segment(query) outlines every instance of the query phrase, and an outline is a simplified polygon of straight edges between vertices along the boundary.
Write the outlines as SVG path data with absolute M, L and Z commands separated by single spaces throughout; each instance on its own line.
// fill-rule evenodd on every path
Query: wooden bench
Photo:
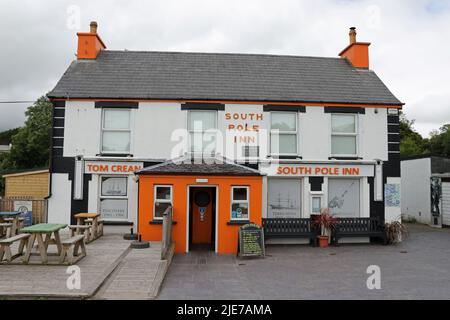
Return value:
M 0 223 L 0 236 L 6 233 L 6 237 L 9 238 L 11 237 L 12 229 L 12 225 L 14 224 L 7 222 L 3 222 L 5 223 Z M 4 229 L 6 229 L 6 232 L 4 232 Z
M 101 236 L 103 236 L 103 231 L 104 221 L 102 220 L 98 220 L 97 230 L 99 238 Z
M 23 255 L 24 248 L 27 246 L 29 237 L 30 237 L 30 234 L 19 234 L 17 235 L 6 239 L 0 240 L 0 263 L 3 259 L 4 255 L 6 255 L 6 261 L 9 263 L 14 259 L 19 256 Z M 18 252 L 17 254 L 13 255 L 12 254 L 10 246 L 16 241 L 20 241 Z
M 76 235 L 72 237 L 61 242 L 62 246 L 61 255 L 58 263 L 63 264 L 67 261 L 68 264 L 71 265 L 75 263 L 81 259 L 86 256 L 85 235 Z M 81 247 L 81 254 L 77 253 Z
M 307 218 L 265 218 L 267 219 L 262 219 L 265 239 L 276 238 L 306 238 L 310 240 L 310 244 L 317 245 L 317 234 L 316 230 L 312 227 L 311 219 Z
M 338 218 L 337 224 L 333 234 L 333 241 L 335 245 L 338 245 L 339 239 L 349 237 L 365 237 L 378 238 L 382 240 L 385 245 L 387 242 L 387 237 L 385 231 L 384 225 L 380 223 L 380 219 L 372 217 L 370 218 Z
M 84 235 L 85 237 L 85 243 L 87 243 L 90 241 L 91 231 L 91 226 L 89 225 L 70 225 L 69 228 L 71 232 L 71 237 L 75 236 L 76 235 Z

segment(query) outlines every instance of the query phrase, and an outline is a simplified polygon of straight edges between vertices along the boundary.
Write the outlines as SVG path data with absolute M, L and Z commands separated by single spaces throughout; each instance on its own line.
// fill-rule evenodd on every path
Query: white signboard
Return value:
M 15 200 L 14 203 L 14 211 L 18 211 L 24 213 L 33 211 L 32 210 L 32 201 L 24 200 Z
M 143 168 L 143 162 L 120 162 L 98 161 L 85 161 L 85 173 L 88 174 L 133 174 L 134 172 Z
M 101 202 L 100 208 L 101 212 L 100 212 L 103 219 L 115 219 L 126 220 L 128 217 L 128 200 L 126 199 L 102 199 Z
M 287 177 L 303 177 L 307 176 L 330 177 L 374 177 L 374 165 L 363 165 L 319 164 L 270 164 L 268 167 L 261 166 L 260 170 L 270 176 Z

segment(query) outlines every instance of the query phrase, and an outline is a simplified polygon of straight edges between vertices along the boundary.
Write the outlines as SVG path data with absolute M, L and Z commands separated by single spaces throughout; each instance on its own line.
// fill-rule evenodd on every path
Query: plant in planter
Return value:
M 395 244 L 400 242 L 405 239 L 408 235 L 409 234 L 406 225 L 398 221 L 393 221 L 395 222 L 387 223 L 386 222 L 385 227 L 387 244 Z
M 330 237 L 337 224 L 337 219 L 331 215 L 329 209 L 325 208 L 320 210 L 320 214 L 313 217 L 313 224 L 316 228 L 320 229 L 320 234 L 318 237 L 319 242 L 319 246 L 323 248 L 328 246 L 330 242 Z

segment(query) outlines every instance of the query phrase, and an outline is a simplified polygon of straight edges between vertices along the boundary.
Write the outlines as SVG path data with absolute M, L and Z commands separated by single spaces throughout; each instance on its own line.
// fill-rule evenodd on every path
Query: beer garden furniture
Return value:
M 0 240 L 0 264 L 2 261 L 4 256 L 6 255 L 6 261 L 9 263 L 14 259 L 19 256 L 21 256 L 26 245 L 27 245 L 30 234 L 26 234 L 22 233 L 15 236 Z M 18 252 L 17 254 L 13 255 L 11 251 L 11 246 L 14 242 L 18 242 L 16 241 L 20 241 Z
M 10 235 L 8 236 L 15 236 L 17 233 L 19 226 L 19 217 L 21 213 L 22 212 L 16 211 L 7 211 L 5 212 L 0 212 L 0 223 L 11 223 Z
M 67 224 L 52 224 L 42 223 L 21 229 L 21 233 L 26 233 L 31 234 L 30 238 L 28 242 L 25 255 L 22 261 L 26 264 L 30 263 L 29 262 L 33 247 L 36 240 L 37 240 L 38 249 L 41 257 L 42 264 L 48 264 L 48 255 L 47 251 L 50 244 L 56 245 L 57 249 L 58 255 L 61 255 L 62 250 L 62 246 L 60 238 L 59 231 L 67 227 Z
M 99 232 L 99 222 L 100 214 L 96 213 L 79 213 L 74 216 L 77 220 L 77 225 L 91 225 L 90 236 L 90 240 L 88 241 L 93 241 L 102 235 Z

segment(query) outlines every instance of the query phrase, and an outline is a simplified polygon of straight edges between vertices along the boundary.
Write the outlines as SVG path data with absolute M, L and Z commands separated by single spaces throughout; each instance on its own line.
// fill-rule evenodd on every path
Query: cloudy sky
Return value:
M 109 49 L 257 53 L 326 56 L 335 57 L 348 43 L 348 26 L 358 27 L 358 40 L 372 42 L 370 49 L 371 67 L 401 101 L 406 103 L 404 110 L 410 119 L 416 119 L 415 128 L 425 136 L 445 123 L 450 123 L 450 0 L 387 0 L 383 1 L 345 0 L 327 0 L 311 1 L 289 0 L 266 1 L 260 0 L 167 0 L 155 1 L 134 0 L 120 1 L 2 0 L 0 14 L 0 102 L 33 100 L 52 89 L 69 64 L 75 57 L 77 31 L 88 31 L 91 19 L 99 22 L 99 33 Z M 22 125 L 24 120 L 24 111 L 28 104 L 0 103 L 0 131 Z

